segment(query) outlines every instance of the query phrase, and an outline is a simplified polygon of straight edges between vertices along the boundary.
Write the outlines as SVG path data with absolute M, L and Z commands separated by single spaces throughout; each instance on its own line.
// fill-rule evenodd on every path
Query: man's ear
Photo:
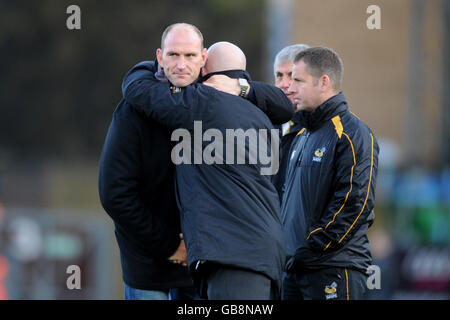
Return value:
M 203 65 L 205 65 L 207 57 L 207 49 L 205 48 L 203 48 L 202 53 L 202 57 Z
M 328 91 L 330 89 L 332 89 L 332 84 L 331 80 L 329 76 L 325 74 L 320 78 L 319 83 L 320 87 L 323 92 Z
M 162 68 L 164 68 L 163 61 L 162 62 L 163 58 L 162 60 L 163 50 L 159 48 L 156 50 L 156 54 L 158 63 L 161 67 Z

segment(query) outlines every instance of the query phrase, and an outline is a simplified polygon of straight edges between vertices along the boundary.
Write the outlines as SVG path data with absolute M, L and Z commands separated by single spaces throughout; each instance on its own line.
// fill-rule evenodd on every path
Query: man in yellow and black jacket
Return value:
M 379 147 L 372 131 L 360 120 L 349 111 L 344 95 L 340 90 L 343 71 L 342 61 L 333 50 L 322 47 L 313 47 L 300 52 L 295 59 L 290 90 L 294 95 L 295 104 L 301 109 L 293 118 L 294 135 L 288 153 L 284 155 L 285 174 L 281 192 L 282 202 L 281 214 L 287 242 L 287 270 L 283 283 L 283 299 L 362 299 L 366 288 L 366 271 L 372 262 L 366 231 L 373 221 L 374 196 Z

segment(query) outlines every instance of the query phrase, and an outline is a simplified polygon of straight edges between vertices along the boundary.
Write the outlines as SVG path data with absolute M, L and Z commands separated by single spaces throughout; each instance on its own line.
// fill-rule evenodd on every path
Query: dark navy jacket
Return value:
M 288 269 L 295 270 L 300 268 L 311 269 L 330 267 L 345 267 L 357 269 L 365 272 L 371 261 L 371 257 L 366 232 L 373 220 L 374 196 L 377 170 L 379 148 L 373 133 L 363 122 L 349 112 L 343 93 L 339 93 L 325 102 L 312 112 L 299 111 L 294 117 L 295 131 L 291 133 L 290 151 L 287 155 L 285 173 L 282 190 L 282 218 L 287 240 Z
M 280 149 L 279 153 L 280 159 L 279 169 L 277 173 L 273 179 L 274 184 L 279 194 L 281 203 L 285 176 L 286 172 L 286 168 L 288 164 L 288 156 L 292 142 L 299 131 L 303 128 L 298 122 L 299 113 L 295 113 L 291 120 L 289 122 L 289 127 L 284 136 L 281 135 L 282 126 L 279 126 L 280 132 Z
M 180 242 L 179 234 L 181 231 L 173 184 L 174 169 L 170 157 L 170 132 L 164 126 L 138 113 L 124 100 L 119 103 L 114 113 L 104 144 L 99 166 L 99 193 L 101 202 L 105 210 L 114 221 L 116 238 L 119 245 L 123 279 L 126 284 L 136 289 L 157 290 L 192 286 L 193 284 L 187 268 L 168 262 L 167 258 L 175 252 Z
M 218 91 L 210 87 L 199 84 L 191 85 L 185 88 L 175 88 L 166 83 L 156 81 L 152 71 L 154 67 L 151 63 L 142 63 L 134 68 L 124 81 L 124 97 L 138 110 L 174 130 L 172 138 L 176 140 L 189 135 L 191 140 L 186 145 L 194 144 L 194 140 L 200 139 L 201 151 L 192 145 L 191 150 L 185 151 L 193 164 L 182 163 L 176 166 L 176 189 L 182 227 L 188 251 L 188 263 L 192 264 L 202 260 L 248 269 L 265 274 L 280 285 L 281 275 L 285 261 L 285 239 L 280 218 L 280 207 L 279 198 L 270 176 L 261 174 L 262 168 L 266 167 L 259 158 L 255 163 L 249 164 L 251 153 L 264 147 L 269 155 L 271 148 L 271 137 L 278 137 L 278 131 L 270 135 L 273 125 L 266 115 L 246 99 Z M 267 139 L 258 138 L 257 149 L 253 150 L 249 139 L 243 144 L 227 139 L 227 130 L 259 131 L 261 129 L 268 134 Z M 223 149 L 216 149 L 215 155 L 223 156 L 223 164 L 217 163 L 207 164 L 202 157 L 211 147 L 212 135 L 215 143 L 223 138 Z M 280 123 L 286 122 L 293 115 L 293 108 L 290 102 L 279 89 L 272 86 L 264 85 L 280 97 L 281 104 L 285 102 L 286 116 L 279 119 Z M 244 146 L 246 158 L 245 164 L 236 164 L 236 150 Z M 234 72 L 233 76 L 248 77 L 247 72 Z M 235 149 L 230 159 L 227 153 L 231 145 Z M 208 141 L 201 141 L 201 134 L 209 135 Z M 227 160 L 231 160 L 234 164 L 227 164 Z M 201 130 L 197 125 L 201 120 Z

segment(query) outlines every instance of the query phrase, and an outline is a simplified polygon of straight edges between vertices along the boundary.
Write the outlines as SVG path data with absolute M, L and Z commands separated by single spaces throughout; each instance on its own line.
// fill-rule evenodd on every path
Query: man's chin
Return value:
M 302 111 L 309 111 L 308 108 L 301 104 L 297 103 L 296 105 L 295 103 L 295 112 Z
M 295 102 L 297 101 L 293 101 L 294 109 L 295 112 L 297 112 L 301 110 L 302 110 L 302 106 L 297 102 L 299 101 Z
M 317 108 L 315 107 L 305 106 L 301 105 L 297 105 L 297 110 L 294 112 L 303 111 L 308 112 L 312 112 Z
M 185 87 L 191 84 L 195 81 L 195 79 L 193 80 L 187 78 L 181 77 L 173 77 L 169 78 L 169 80 L 174 86 L 179 87 Z
M 289 95 L 286 95 L 287 97 L 291 102 L 295 107 L 295 102 L 293 97 Z

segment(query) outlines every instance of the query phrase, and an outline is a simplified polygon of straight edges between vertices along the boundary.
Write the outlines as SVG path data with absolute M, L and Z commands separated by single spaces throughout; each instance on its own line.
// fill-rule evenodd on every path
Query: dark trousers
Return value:
M 363 299 L 367 287 L 366 283 L 367 275 L 357 270 L 345 268 L 328 268 L 319 270 L 290 273 L 285 273 L 283 277 L 282 294 L 282 300 L 329 300 L 333 299 L 342 300 L 358 300 Z
M 209 272 L 206 278 L 207 292 L 207 296 L 209 300 L 274 300 L 279 298 L 277 286 L 274 283 L 270 278 L 262 274 L 242 269 L 231 268 L 224 266 L 217 266 Z

